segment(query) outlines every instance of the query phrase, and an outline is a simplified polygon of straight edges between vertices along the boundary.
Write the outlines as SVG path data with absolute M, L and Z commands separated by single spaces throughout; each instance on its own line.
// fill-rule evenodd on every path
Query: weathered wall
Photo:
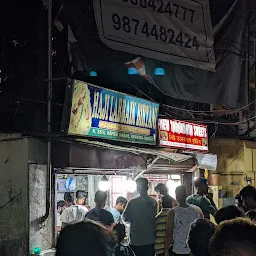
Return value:
M 19 139 L 21 140 L 7 141 L 0 142 L 0 192 L 1 196 L 0 211 L 0 256 L 6 256 L 27 256 L 28 246 L 28 175 L 27 171 L 28 153 L 28 139 Z
M 255 180 L 256 162 L 256 149 L 256 142 L 251 142 L 249 143 L 245 141 L 234 139 L 218 139 L 210 142 L 210 152 L 217 154 L 218 160 L 217 169 L 215 173 L 219 174 L 219 180 L 218 185 L 222 187 L 222 194 L 226 197 L 232 197 L 239 193 L 242 188 L 247 185 L 247 180 L 249 177 L 252 181 L 252 185 L 256 186 Z
M 47 148 L 44 142 L 34 139 L 21 138 L 20 136 L 0 135 L 0 192 L 1 196 L 0 211 L 0 256 L 29 256 L 32 248 L 36 246 L 46 249 L 50 248 L 52 243 L 51 239 L 52 223 L 51 225 L 52 216 L 50 215 L 48 221 L 39 226 L 38 219 L 45 214 L 46 174 L 46 164 Z

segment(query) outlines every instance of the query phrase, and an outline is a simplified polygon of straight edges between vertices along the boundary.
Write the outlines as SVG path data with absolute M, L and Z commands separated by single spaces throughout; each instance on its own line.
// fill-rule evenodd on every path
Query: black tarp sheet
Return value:
M 247 54 L 247 35 L 248 14 L 247 1 L 241 0 L 211 0 L 210 3 L 211 16 L 214 33 L 214 48 L 216 60 L 216 72 L 211 72 L 189 67 L 167 63 L 143 57 L 144 62 L 147 70 L 155 81 L 158 87 L 162 93 L 173 98 L 190 101 L 221 105 L 234 108 L 248 104 L 247 103 L 248 80 L 246 76 Z M 63 0 L 63 10 L 65 22 L 70 25 L 78 43 L 71 43 L 71 49 L 75 71 L 88 71 L 88 69 L 98 70 L 108 72 L 104 76 L 104 84 L 119 83 L 124 87 L 128 87 L 133 83 L 136 87 L 136 83 L 142 83 L 140 77 L 130 80 L 126 73 L 124 63 L 133 59 L 137 56 L 113 50 L 104 45 L 99 39 L 94 16 L 92 0 L 75 0 L 73 1 Z M 154 76 L 154 68 L 159 67 L 164 68 L 166 72 L 165 76 Z

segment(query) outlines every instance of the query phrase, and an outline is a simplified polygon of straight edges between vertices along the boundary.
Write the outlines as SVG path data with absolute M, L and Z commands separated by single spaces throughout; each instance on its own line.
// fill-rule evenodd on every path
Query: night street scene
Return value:
M 243 256 L 256 256 L 256 0 L 29 0 L 25 1 L 10 0 L 1 2 L 0 67 L 0 256 Z

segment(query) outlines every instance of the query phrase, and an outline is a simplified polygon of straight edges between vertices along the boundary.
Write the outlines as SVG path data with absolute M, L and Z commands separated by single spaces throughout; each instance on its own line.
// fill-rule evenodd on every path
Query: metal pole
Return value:
M 40 222 L 42 223 L 46 221 L 49 216 L 50 215 L 52 202 L 51 197 L 52 188 L 51 167 L 51 140 L 50 136 L 51 132 L 51 116 L 52 94 L 52 0 L 48 0 L 48 50 L 47 54 L 48 59 L 47 64 L 48 69 L 47 71 L 48 85 L 47 106 L 47 131 L 48 135 L 47 148 L 47 178 L 46 183 L 47 181 L 46 188 L 46 210 L 45 214 L 41 218 Z M 53 221 L 54 223 L 54 217 L 53 219 L 52 217 Z M 55 227 L 54 230 L 55 232 Z
M 46 213 L 47 214 L 48 212 L 48 217 L 51 211 L 52 203 L 52 183 L 51 162 L 51 136 L 50 138 L 51 133 L 52 105 L 52 0 L 48 0 L 48 76 L 47 74 L 48 82 L 48 94 L 47 115 L 47 126 L 48 140 L 47 147 L 48 145 L 47 164 L 47 180 L 48 184 L 47 189 L 48 203 L 47 207 L 49 207 L 49 208 Z M 52 236 L 52 246 L 54 246 L 55 240 L 55 219 L 53 214 L 52 219 L 52 225 L 53 229 Z

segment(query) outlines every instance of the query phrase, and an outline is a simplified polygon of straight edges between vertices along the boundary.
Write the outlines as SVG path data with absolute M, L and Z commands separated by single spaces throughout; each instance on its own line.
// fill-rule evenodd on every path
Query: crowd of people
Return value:
M 181 256 L 185 255 L 200 256 L 251 256 L 256 255 L 256 189 L 251 186 L 244 187 L 236 197 L 237 204 L 224 207 L 218 210 L 214 202 L 205 178 L 201 177 L 194 181 L 196 190 L 195 194 L 188 196 L 185 186 L 176 187 L 176 199 L 172 198 L 168 193 L 166 185 L 161 183 L 156 186 L 157 201 L 148 195 L 148 180 L 144 178 L 136 179 L 137 190 L 141 196 L 129 201 L 123 197 L 119 197 L 114 208 L 109 211 L 105 209 L 107 194 L 102 191 L 97 191 L 95 195 L 95 208 L 89 210 L 85 207 L 86 193 L 82 191 L 76 191 L 76 202 L 66 202 L 66 200 L 58 202 L 57 209 L 60 218 L 58 225 L 60 232 L 57 243 L 56 256 L 144 256 Z M 210 221 L 210 214 L 215 218 L 216 225 Z M 128 222 L 130 228 L 128 233 L 126 227 Z

